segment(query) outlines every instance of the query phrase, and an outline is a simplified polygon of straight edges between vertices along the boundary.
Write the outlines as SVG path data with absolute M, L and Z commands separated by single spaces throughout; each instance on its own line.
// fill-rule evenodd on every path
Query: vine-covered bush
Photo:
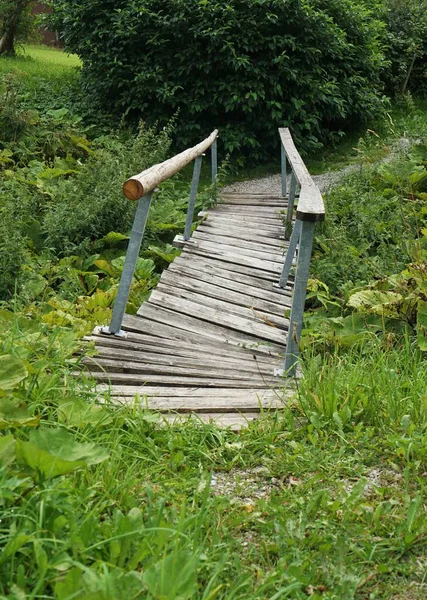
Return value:
M 346 0 L 231 0 L 224 2 L 203 0 L 55 0 L 57 28 L 61 30 L 67 48 L 80 56 L 83 61 L 83 83 L 89 95 L 106 109 L 134 117 L 142 117 L 148 122 L 166 122 L 179 110 L 178 137 L 182 146 L 197 141 L 214 127 L 220 127 L 222 141 L 227 151 L 244 150 L 257 160 L 278 146 L 277 127 L 290 125 L 299 144 L 312 149 L 322 144 L 329 132 L 336 131 L 354 121 L 375 114 L 382 104 L 378 93 L 382 58 L 378 43 L 382 26 L 361 2 Z
M 386 86 L 391 93 L 404 93 L 407 89 L 417 92 L 425 92 L 427 88 L 427 0 L 385 0 L 385 17 L 387 24 L 386 35 L 388 67 L 385 73 Z

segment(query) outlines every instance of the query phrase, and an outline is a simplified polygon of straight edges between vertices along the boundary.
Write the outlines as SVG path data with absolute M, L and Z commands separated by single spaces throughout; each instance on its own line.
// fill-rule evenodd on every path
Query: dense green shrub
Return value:
M 85 0 L 55 0 L 57 28 L 61 29 L 67 48 L 79 55 L 83 61 L 83 84 L 90 95 L 104 108 L 144 119 L 148 122 L 165 122 L 179 110 L 178 135 L 182 146 L 198 140 L 215 126 L 221 129 L 221 140 L 228 151 L 241 150 L 250 151 L 253 159 L 258 159 L 277 147 L 277 126 L 290 125 L 299 143 L 307 149 L 320 146 L 328 132 L 338 130 L 352 121 L 374 115 L 382 104 L 377 94 L 382 56 L 378 41 L 382 26 L 363 5 L 348 0 L 230 0 L 226 3 L 193 0 Z
M 0 300 L 6 300 L 14 291 L 16 277 L 24 261 L 28 246 L 26 240 L 35 208 L 35 194 L 27 185 L 15 180 L 5 180 L 0 186 Z
M 332 293 L 346 295 L 347 291 L 390 276 L 404 269 L 410 262 L 420 260 L 421 247 L 426 242 L 422 234 L 426 226 L 427 172 L 426 166 L 427 146 L 420 141 L 415 146 L 402 146 L 390 162 L 374 166 L 362 166 L 361 171 L 348 175 L 326 195 L 328 219 L 317 234 L 317 244 L 313 266 L 313 274 L 327 285 Z
M 427 88 L 427 0 L 385 0 L 385 11 L 384 16 L 387 23 L 386 34 L 386 40 L 388 65 L 384 75 L 386 85 L 390 93 L 404 93 L 407 89 L 417 92 L 425 92 Z
M 59 181 L 55 189 L 54 202 L 50 203 L 42 225 L 46 233 L 48 246 L 63 254 L 90 247 L 90 243 L 113 231 L 126 232 L 130 229 L 135 211 L 135 204 L 124 199 L 121 190 L 122 183 L 129 176 L 165 159 L 170 143 L 170 138 L 166 130 L 158 134 L 157 130 L 140 128 L 139 135 L 125 142 L 112 136 L 99 141 L 101 148 L 84 164 L 75 177 Z
M 35 4 L 34 0 L 0 0 L 0 54 L 14 55 L 16 41 L 20 41 L 27 40 L 34 33 L 35 27 L 35 18 L 31 10 Z

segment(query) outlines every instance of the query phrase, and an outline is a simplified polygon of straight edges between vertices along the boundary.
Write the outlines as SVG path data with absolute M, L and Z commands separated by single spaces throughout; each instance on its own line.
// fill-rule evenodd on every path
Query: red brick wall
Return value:
M 59 45 L 57 41 L 57 37 L 55 32 L 49 31 L 43 28 L 39 29 L 42 39 L 42 43 L 49 45 L 55 45 L 55 46 Z M 42 2 L 36 2 L 32 10 L 33 14 L 39 14 L 48 13 L 53 10 Z

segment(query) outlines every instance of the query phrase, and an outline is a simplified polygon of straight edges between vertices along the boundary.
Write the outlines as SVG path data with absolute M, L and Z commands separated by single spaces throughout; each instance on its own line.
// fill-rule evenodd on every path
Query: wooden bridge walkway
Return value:
M 292 283 L 281 288 L 277 284 L 283 269 L 285 254 L 289 243 L 284 240 L 284 218 L 288 207 L 289 197 L 261 194 L 229 194 L 222 194 L 221 202 L 213 209 L 201 214 L 204 218 L 190 239 L 183 243 L 182 253 L 163 273 L 157 287 L 142 305 L 136 316 L 124 315 L 119 332 L 97 327 L 89 338 L 96 343 L 97 357 L 86 359 L 87 365 L 102 390 L 109 389 L 113 402 L 139 403 L 146 408 L 162 412 L 166 419 L 174 421 L 191 413 L 203 420 L 214 420 L 223 425 L 238 428 L 267 410 L 275 410 L 283 406 L 294 393 L 289 385 L 274 373 L 282 366 L 287 343 L 289 320 L 286 315 L 292 305 Z M 145 183 L 144 173 L 153 178 L 152 169 L 141 174 L 139 180 Z M 295 195 L 295 186 L 289 195 Z M 151 190 L 155 183 L 150 180 Z

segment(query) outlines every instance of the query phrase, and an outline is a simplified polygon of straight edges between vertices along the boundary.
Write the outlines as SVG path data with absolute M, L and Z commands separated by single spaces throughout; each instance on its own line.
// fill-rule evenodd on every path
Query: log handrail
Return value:
M 136 201 L 156 188 L 162 182 L 178 172 L 184 167 L 206 151 L 215 141 L 219 131 L 215 129 L 210 136 L 195 146 L 186 150 L 163 162 L 155 165 L 128 179 L 123 185 L 123 194 L 130 200 Z
M 291 134 L 288 128 L 279 128 L 279 133 L 282 145 L 295 177 L 301 188 L 298 203 L 296 216 L 298 220 L 316 222 L 325 220 L 325 209 L 322 196 L 316 184 L 315 184 L 294 144 Z

